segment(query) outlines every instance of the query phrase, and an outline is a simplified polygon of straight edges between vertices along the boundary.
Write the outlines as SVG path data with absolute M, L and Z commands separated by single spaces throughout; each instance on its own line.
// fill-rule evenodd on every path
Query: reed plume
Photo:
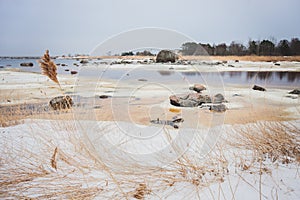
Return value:
M 53 81 L 58 84 L 61 90 L 62 90 L 61 86 L 57 78 L 57 68 L 56 64 L 52 61 L 49 55 L 49 50 L 46 50 L 46 51 L 42 58 L 38 61 L 40 65 L 42 72 L 42 74 L 47 76 Z

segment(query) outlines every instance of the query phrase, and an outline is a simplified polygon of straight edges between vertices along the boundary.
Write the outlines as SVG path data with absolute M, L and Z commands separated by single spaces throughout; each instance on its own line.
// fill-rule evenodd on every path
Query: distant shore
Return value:
M 300 56 L 258 56 L 252 55 L 254 56 L 180 56 L 179 60 L 207 60 L 228 61 L 243 61 L 262 62 L 277 62 L 281 61 L 296 62 L 300 62 Z M 154 59 L 157 57 L 155 56 L 139 56 L 133 55 L 135 56 L 54 56 L 51 58 L 56 59 L 127 59 L 131 60 L 140 59 Z M 0 56 L 0 59 L 40 59 L 40 57 L 36 56 Z
M 179 60 L 210 60 L 227 61 L 234 60 L 232 61 L 240 60 L 238 61 L 266 62 L 270 62 L 287 61 L 292 62 L 292 61 L 296 62 L 300 62 L 300 56 L 180 56 Z M 78 57 L 70 57 L 68 58 L 81 59 L 154 59 L 157 57 L 155 56 L 80 56 Z

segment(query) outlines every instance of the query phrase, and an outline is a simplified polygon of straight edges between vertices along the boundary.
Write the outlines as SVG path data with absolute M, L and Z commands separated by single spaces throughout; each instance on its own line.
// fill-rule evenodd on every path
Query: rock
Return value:
M 0 69 L 4 68 L 4 66 L 0 66 Z
M 156 61 L 158 63 L 166 63 L 168 62 L 175 63 L 178 59 L 179 58 L 178 55 L 173 52 L 169 50 L 162 50 L 157 54 Z
M 73 75 L 79 73 L 76 71 L 71 71 L 70 73 Z
M 180 106 L 179 98 L 175 95 L 173 95 L 169 97 L 170 103 L 172 105 L 176 106 Z
M 180 107 L 198 107 L 196 106 L 201 105 L 196 101 L 188 99 L 184 99 L 180 101 Z
M 150 120 L 150 123 L 164 125 L 169 125 L 175 128 L 176 129 L 180 128 L 179 127 L 178 124 L 184 122 L 184 119 L 182 118 L 178 118 L 174 120 L 161 120 L 158 118 L 155 120 Z
M 228 67 L 230 67 L 234 68 L 236 66 L 229 64 Z
M 175 63 L 178 65 L 191 65 L 191 61 L 184 60 L 180 60 Z
M 62 66 L 68 66 L 68 65 L 63 63 L 63 64 L 60 65 Z
M 221 103 L 225 101 L 225 99 L 223 95 L 219 93 L 220 94 L 216 94 L 213 98 L 213 101 L 211 102 L 216 103 Z
M 262 91 L 266 91 L 266 89 L 260 86 L 254 85 L 252 89 L 255 90 Z
M 51 108 L 55 110 L 68 109 L 70 109 L 74 104 L 71 97 L 69 96 L 57 96 L 59 97 L 54 97 L 56 98 L 51 99 L 49 103 Z
M 210 110 L 216 112 L 225 112 L 226 110 L 226 106 L 223 104 L 219 104 L 217 105 L 211 105 L 209 109 Z
M 236 63 L 240 62 L 238 61 L 240 60 L 235 60 Z
M 280 66 L 280 63 L 274 63 L 275 66 Z
M 64 71 L 71 71 L 69 69 L 65 69 Z
M 198 93 L 190 93 L 192 94 L 184 95 L 180 95 L 182 96 L 177 95 L 173 95 L 169 97 L 170 101 L 170 104 L 175 106 L 184 107 L 195 107 L 199 106 L 204 103 L 210 103 L 212 102 L 210 97 L 207 95 L 201 95 Z
M 298 99 L 296 96 L 290 95 L 285 96 L 288 98 L 294 99 Z
M 84 59 L 79 62 L 82 64 L 87 64 L 88 62 L 89 61 Z
M 33 67 L 35 65 L 31 62 L 27 63 L 21 63 L 20 66 L 25 67 Z
M 195 85 L 189 88 L 191 90 L 197 91 L 195 92 L 201 93 L 201 91 L 206 90 L 206 87 L 204 85 L 200 84 L 193 84 Z
M 121 60 L 120 63 L 123 64 L 132 64 L 133 62 L 129 60 Z
M 243 95 L 235 93 L 236 94 L 231 95 L 234 97 L 242 97 Z
M 182 118 L 177 118 L 172 121 L 175 123 L 179 123 L 184 122 L 184 119 Z
M 100 95 L 99 98 L 102 99 L 106 99 L 110 97 L 111 96 L 105 95 Z
M 145 82 L 148 80 L 146 79 L 141 78 L 139 79 L 138 80 L 138 81 Z
M 294 90 L 289 92 L 289 94 L 295 94 L 300 95 L 300 90 L 298 89 L 294 89 Z

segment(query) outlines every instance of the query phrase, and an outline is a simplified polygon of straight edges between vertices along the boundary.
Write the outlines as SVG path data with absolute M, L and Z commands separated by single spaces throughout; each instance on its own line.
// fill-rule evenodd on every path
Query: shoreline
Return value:
M 169 104 L 169 96 L 175 93 L 177 94 L 189 92 L 188 85 L 183 85 L 180 83 L 172 82 L 168 87 L 169 89 L 155 85 L 150 85 L 137 91 L 136 88 L 149 83 L 129 80 L 120 82 L 108 79 L 99 81 L 98 79 L 81 77 L 77 81 L 75 76 L 61 75 L 59 79 L 65 92 L 60 91 L 55 83 L 49 81 L 47 77 L 36 73 L 0 71 L 0 78 L 5 77 L 3 84 L 0 87 L 1 96 L 0 103 L 1 107 L 7 108 L 14 105 L 18 107 L 25 104 L 29 106 L 36 103 L 47 105 L 51 98 L 64 94 L 72 96 L 77 95 L 86 99 L 86 104 L 91 106 L 88 108 L 83 108 L 82 112 L 87 110 L 88 114 L 93 114 L 98 121 L 117 121 L 121 120 L 143 125 L 149 125 L 149 121 L 157 118 L 169 120 L 176 116 L 184 116 L 188 124 L 193 124 L 195 120 L 188 116 L 200 116 L 196 123 L 205 126 L 209 126 L 212 122 L 213 117 L 221 114 L 211 112 L 207 109 L 197 108 L 189 108 L 175 107 Z M 254 91 L 247 85 L 228 84 L 221 88 L 228 103 L 224 103 L 228 109 L 224 114 L 223 118 L 225 124 L 243 124 L 253 122 L 260 120 L 265 121 L 286 121 L 299 119 L 299 96 L 287 94 L 291 90 L 296 87 L 276 88 L 277 87 L 268 88 L 267 92 Z M 2 118 L 8 117 L 9 121 L 15 119 L 22 120 L 28 118 L 43 118 L 47 119 L 55 116 L 48 112 L 36 113 L 21 115 L 18 110 L 14 113 L 3 113 Z M 215 86 L 210 86 L 209 90 L 202 93 L 210 95 L 214 94 L 221 89 Z M 63 113 L 59 120 L 72 119 L 73 115 L 71 111 L 70 113 Z M 100 95 L 107 95 L 112 98 L 102 99 L 96 97 Z M 171 107 L 180 110 L 180 114 L 171 112 Z M 85 103 L 78 100 L 78 105 Z M 120 115 L 124 111 L 125 115 Z
M 285 61 L 292 62 L 300 62 L 300 55 L 298 56 L 267 56 L 247 55 L 243 56 L 227 55 L 223 56 L 207 55 L 202 56 L 184 55 L 179 55 L 180 57 L 179 61 L 180 60 L 208 60 L 229 61 L 244 61 L 271 62 L 281 62 Z M 138 55 L 130 56 L 121 56 L 117 55 L 115 56 L 51 56 L 51 58 L 55 60 L 56 59 L 129 59 L 133 60 L 138 59 L 154 59 L 157 57 L 155 56 L 136 56 Z M 37 59 L 37 60 L 41 58 L 40 56 L 0 56 L 0 59 Z

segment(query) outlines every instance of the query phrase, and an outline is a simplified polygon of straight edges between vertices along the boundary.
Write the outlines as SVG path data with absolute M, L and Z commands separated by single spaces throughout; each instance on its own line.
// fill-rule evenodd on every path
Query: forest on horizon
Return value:
M 188 42 L 183 44 L 180 51 L 184 55 L 204 55 L 206 54 L 220 56 L 243 56 L 247 55 L 266 56 L 293 56 L 300 55 L 300 40 L 297 38 L 293 38 L 289 41 L 286 39 L 281 40 L 277 43 L 270 41 L 272 40 L 265 39 L 261 41 L 259 40 L 249 40 L 247 46 L 244 45 L 238 42 L 233 41 L 230 45 L 223 43 L 215 45 L 215 44 L 212 45 L 208 43 L 207 44 L 192 42 Z

